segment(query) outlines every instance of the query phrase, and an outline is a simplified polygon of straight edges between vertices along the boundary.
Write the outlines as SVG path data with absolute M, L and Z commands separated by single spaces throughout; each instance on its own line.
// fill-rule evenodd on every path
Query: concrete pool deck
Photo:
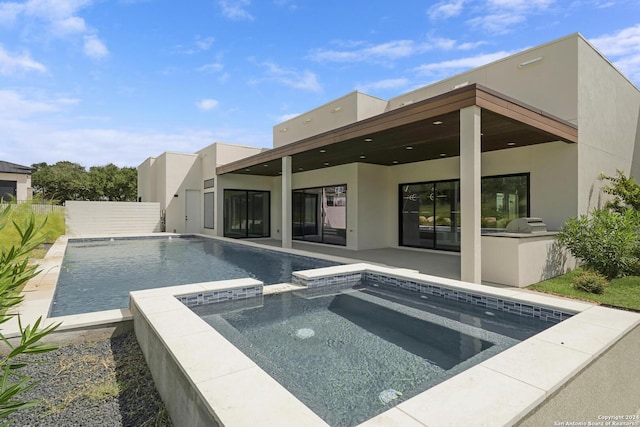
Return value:
M 529 340 L 500 354 L 505 358 L 491 359 L 467 371 L 464 377 L 457 376 L 428 391 L 424 401 L 410 400 L 362 424 L 368 426 L 404 425 L 408 426 L 443 425 L 509 425 L 518 420 L 524 425 L 545 425 L 552 421 L 580 421 L 575 414 L 585 410 L 585 396 L 593 396 L 595 386 L 607 390 L 607 395 L 593 398 L 594 402 L 589 408 L 603 413 L 590 415 L 585 421 L 597 422 L 597 415 L 610 415 L 604 410 L 610 408 L 618 414 L 640 414 L 640 372 L 628 359 L 630 354 L 640 354 L 640 314 L 605 308 L 582 302 L 555 297 L 515 288 L 488 288 L 491 293 L 552 305 L 568 306 L 582 309 L 581 317 L 575 316 Z M 19 308 L 23 325 L 31 324 L 41 315 L 44 319 L 48 312 L 68 238 L 64 237 L 53 245 L 40 264 L 43 272 L 25 287 L 25 300 Z M 48 319 L 45 323 L 62 322 L 61 330 L 81 329 L 116 324 L 133 318 L 128 308 Z M 18 331 L 16 319 L 2 326 L 5 336 L 17 336 Z M 599 376 L 597 372 L 611 370 L 616 367 L 624 370 L 608 377 Z M 477 415 L 491 401 L 491 416 L 482 418 Z M 317 255 L 297 248 L 289 252 L 312 256 Z M 330 256 L 331 259 L 349 262 L 360 261 Z M 489 292 L 482 285 L 463 284 Z M 270 292 L 287 285 L 275 285 L 268 288 Z M 615 394 L 617 387 L 630 392 Z M 487 385 L 495 380 L 495 388 Z M 624 342 L 616 344 L 624 336 Z M 515 412 L 520 418 L 512 418 Z

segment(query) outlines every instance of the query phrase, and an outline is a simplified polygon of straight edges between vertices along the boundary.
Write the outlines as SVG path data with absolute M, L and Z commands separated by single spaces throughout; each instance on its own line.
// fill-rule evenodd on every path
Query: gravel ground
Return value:
M 9 425 L 41 427 L 52 426 L 128 426 L 171 426 L 171 421 L 157 392 L 134 333 L 130 331 L 113 338 L 103 338 L 96 341 L 64 345 L 52 352 L 31 356 L 29 360 L 44 362 L 27 366 L 19 371 L 41 381 L 38 385 L 21 396 L 23 400 L 41 400 L 40 405 L 12 414 L 7 420 Z

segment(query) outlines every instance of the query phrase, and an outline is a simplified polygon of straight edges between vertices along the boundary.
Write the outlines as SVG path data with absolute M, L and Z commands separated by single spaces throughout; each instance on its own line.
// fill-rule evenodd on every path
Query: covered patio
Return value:
M 346 256 L 361 259 L 361 255 L 372 257 L 371 261 L 381 262 L 418 269 L 432 269 L 424 272 L 476 283 L 481 283 L 481 190 L 481 153 L 560 141 L 569 144 L 578 143 L 578 126 L 477 84 L 471 84 L 425 100 L 413 102 L 360 121 L 315 135 L 218 167 L 215 172 L 219 177 L 229 174 L 281 177 L 282 240 L 275 240 L 284 248 L 300 245 L 292 240 L 292 175 L 342 165 L 365 163 L 389 167 L 431 160 L 459 157 L 460 203 L 460 256 L 434 253 L 434 257 L 424 257 L 424 250 L 416 251 L 416 260 L 412 260 L 412 250 L 389 248 L 360 251 L 329 247 L 331 251 L 344 251 Z M 427 258 L 434 261 L 430 267 Z M 457 276 L 452 272 L 457 269 Z

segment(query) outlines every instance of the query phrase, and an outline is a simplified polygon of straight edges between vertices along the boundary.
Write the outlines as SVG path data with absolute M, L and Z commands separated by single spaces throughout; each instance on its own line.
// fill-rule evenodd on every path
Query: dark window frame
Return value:
M 244 238 L 266 238 L 271 237 L 271 192 L 266 190 L 257 190 L 235 189 L 230 188 L 223 190 L 223 236 L 226 237 L 243 239 Z M 245 192 L 245 201 L 244 205 L 245 211 L 245 220 L 247 224 L 245 231 L 244 236 L 232 235 L 228 234 L 226 224 L 227 219 L 225 214 L 226 212 L 227 192 Z M 249 216 L 249 193 L 259 193 L 266 194 L 268 198 L 268 205 L 266 211 L 267 212 L 266 227 L 267 233 L 259 236 L 253 235 L 250 232 L 248 225 L 250 221 Z M 251 219 L 255 221 L 255 218 Z
M 403 202 L 403 186 L 420 185 L 431 184 L 437 187 L 438 183 L 456 182 L 460 183 L 460 178 L 455 179 L 450 179 L 426 181 L 421 181 L 398 184 L 398 235 L 398 245 L 402 247 L 407 247 L 442 251 L 453 252 L 459 252 L 457 249 L 437 248 L 437 242 L 434 242 L 434 248 L 427 248 L 423 246 L 406 245 L 402 243 L 403 233 L 403 218 L 402 214 Z M 482 193 L 482 181 L 486 179 L 495 179 L 515 177 L 526 177 L 526 185 L 527 189 L 526 200 L 526 218 L 531 216 L 531 172 L 521 172 L 523 173 L 518 173 L 495 175 L 481 176 L 481 195 Z
M 344 187 L 345 193 L 348 193 L 348 183 L 342 183 L 340 184 L 332 184 L 309 187 L 299 188 L 292 189 L 291 197 L 293 202 L 293 195 L 294 193 L 305 194 L 310 194 L 312 190 L 321 190 L 320 193 L 319 204 L 322 205 L 322 194 L 326 188 Z M 346 235 L 348 215 L 348 203 L 344 203 L 345 215 L 345 230 L 344 243 L 339 243 L 328 241 L 324 239 L 324 233 L 321 237 L 322 241 L 318 242 L 314 240 L 308 240 L 303 238 L 297 238 L 292 236 L 292 240 L 303 241 L 309 241 L 329 245 L 347 247 L 347 237 Z M 322 218 L 315 217 L 316 227 L 318 222 L 322 221 Z M 331 207 L 341 207 L 341 204 L 332 204 Z M 292 230 L 293 228 L 293 210 L 292 212 Z M 292 202 L 292 210 L 295 209 Z M 309 193 L 305 192 L 309 191 Z

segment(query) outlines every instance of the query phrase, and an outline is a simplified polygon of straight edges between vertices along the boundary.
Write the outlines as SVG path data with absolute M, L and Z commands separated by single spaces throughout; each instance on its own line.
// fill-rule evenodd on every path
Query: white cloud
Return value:
M 32 71 L 43 72 L 47 71 L 46 67 L 42 64 L 32 59 L 27 52 L 17 55 L 13 55 L 5 50 L 1 44 L 0 47 L 0 75 L 9 75 Z
M 61 98 L 46 100 L 27 99 L 21 94 L 15 91 L 9 90 L 0 90 L 0 116 L 4 119 L 22 119 L 31 117 L 43 113 L 49 113 L 61 111 L 68 106 L 78 104 L 80 100 L 72 98 Z
M 166 151 L 186 153 L 194 153 L 215 141 L 226 141 L 248 146 L 261 146 L 270 145 L 271 137 L 270 129 L 260 134 L 245 129 L 223 128 L 212 130 L 178 130 L 165 132 L 94 127 L 64 129 L 55 124 L 22 120 L 8 120 L 0 114 L 0 126 L 3 130 L 3 141 L 8 142 L 0 147 L 0 157 L 14 163 L 28 165 L 41 162 L 54 163 L 63 160 L 75 162 L 87 167 L 113 163 L 121 167 L 128 166 L 136 167 L 149 157 L 158 155 Z
M 204 37 L 206 38 L 197 37 L 195 42 L 197 47 L 201 50 L 204 51 L 209 50 L 213 44 L 215 40 L 213 37 Z
M 313 92 L 318 92 L 322 90 L 321 86 L 318 81 L 316 74 L 308 70 L 301 71 L 283 68 L 272 62 L 267 62 L 262 65 L 266 68 L 266 78 L 284 85 L 297 89 L 301 89 Z
M 74 34 L 82 34 L 87 31 L 87 27 L 84 19 L 76 16 L 72 16 L 67 18 L 62 19 L 52 22 L 52 29 L 55 34 L 59 36 L 62 36 Z
M 93 0 L 29 0 L 23 3 L 7 2 L 0 4 L 0 24 L 11 25 L 21 20 L 25 22 L 27 31 L 37 31 L 49 37 L 62 38 L 80 36 L 84 38 L 83 47 L 84 52 L 88 57 L 100 59 L 108 55 L 106 45 L 93 34 L 91 29 L 82 17 L 78 16 L 81 10 L 91 4 Z
M 640 24 L 619 30 L 615 33 L 602 36 L 588 40 L 606 56 L 626 75 L 637 83 L 640 81 Z
M 287 121 L 296 117 L 300 116 L 301 113 L 291 113 L 287 114 L 284 114 L 276 117 L 276 119 L 277 123 L 281 123 Z
M 459 44 L 457 47 L 460 50 L 470 50 L 486 44 L 486 42 L 484 41 L 478 41 L 476 42 L 468 42 Z
M 210 64 L 206 64 L 202 66 L 196 68 L 196 71 L 205 72 L 218 72 L 222 70 L 223 69 L 223 65 L 219 63 L 212 63 Z
M 489 0 L 487 4 L 483 6 L 482 10 L 486 10 L 487 14 L 470 19 L 468 22 L 472 27 L 495 34 L 503 34 L 511 32 L 517 24 L 524 23 L 531 14 L 538 14 L 547 11 L 549 7 L 553 5 L 556 0 Z
M 522 23 L 526 20 L 525 16 L 521 14 L 497 13 L 471 19 L 467 22 L 472 26 L 494 34 L 504 34 L 510 32 L 516 24 Z
M 214 99 L 202 99 L 196 103 L 197 108 L 203 111 L 207 111 L 211 110 L 215 108 L 219 105 L 218 101 Z
M 320 62 L 328 61 L 333 62 L 358 62 L 383 59 L 396 59 L 411 56 L 426 49 L 426 45 L 420 45 L 411 40 L 395 40 L 384 43 L 354 50 L 329 50 L 319 49 L 313 50 L 309 56 L 310 59 Z
M 228 18 L 232 20 L 239 21 L 253 21 L 254 17 L 245 9 L 250 5 L 250 0 L 220 0 L 219 3 L 223 15 Z
M 22 11 L 24 6 L 22 4 L 11 2 L 4 2 L 0 4 L 0 24 L 5 25 L 9 25 L 15 22 L 17 18 Z
M 403 78 L 398 78 L 394 79 L 386 79 L 375 82 L 359 85 L 358 86 L 358 90 L 365 92 L 374 90 L 378 90 L 397 89 L 407 87 L 410 83 L 409 79 Z
M 209 50 L 215 41 L 214 37 L 207 37 L 203 38 L 197 35 L 194 42 L 195 47 L 192 46 L 186 47 L 182 44 L 174 46 L 172 49 L 172 53 L 177 54 L 191 55 L 199 53 L 205 51 Z
M 456 40 L 447 38 L 437 37 L 433 37 L 419 43 L 413 40 L 394 40 L 379 44 L 370 46 L 363 46 L 363 42 L 354 42 L 344 43 L 345 46 L 353 46 L 354 49 L 335 50 L 319 49 L 312 50 L 308 57 L 309 59 L 320 62 L 368 62 L 381 63 L 406 58 L 434 50 L 453 50 L 455 49 L 466 50 L 479 46 L 485 42 L 479 42 L 459 44 Z
M 437 63 L 425 64 L 415 68 L 414 71 L 421 75 L 432 75 L 449 74 L 485 65 L 508 56 L 514 53 L 510 51 L 501 51 L 487 54 L 482 54 L 454 60 L 450 60 Z
M 434 20 L 439 19 L 446 19 L 451 17 L 458 16 L 462 11 L 465 1 L 466 0 L 455 0 L 451 1 L 446 1 L 438 3 L 432 6 L 427 12 L 430 18 Z
M 84 38 L 84 46 L 83 50 L 86 56 L 95 59 L 103 59 L 109 55 L 109 51 L 105 44 L 95 35 L 86 35 Z

